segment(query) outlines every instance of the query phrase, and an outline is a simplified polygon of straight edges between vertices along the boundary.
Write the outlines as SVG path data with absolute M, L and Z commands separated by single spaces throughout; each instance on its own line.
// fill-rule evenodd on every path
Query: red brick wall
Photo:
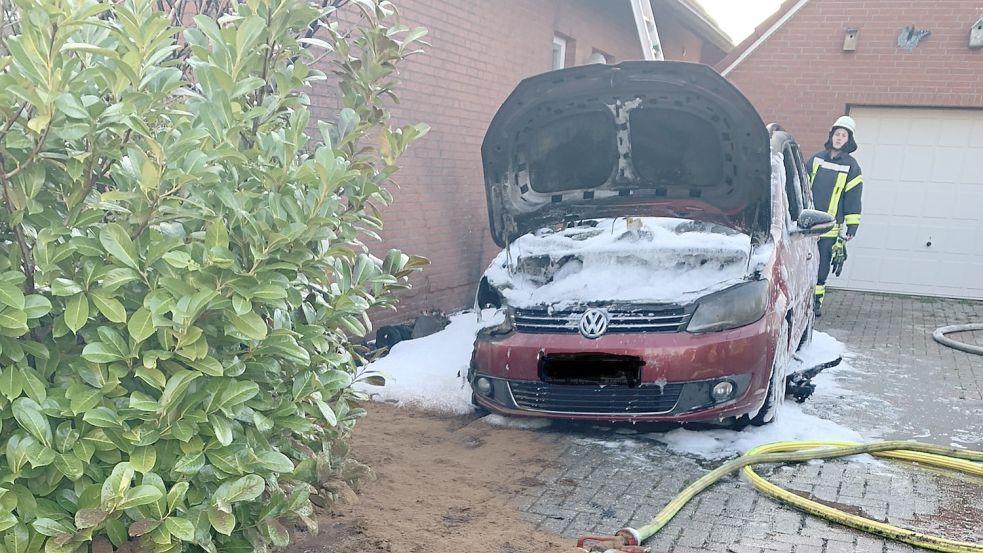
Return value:
M 413 280 L 414 288 L 403 295 L 398 313 L 382 313 L 374 317 L 376 324 L 405 320 L 426 309 L 454 310 L 470 306 L 478 278 L 498 249 L 490 239 L 480 155 L 480 147 L 485 131 L 497 108 L 522 78 L 551 70 L 553 38 L 555 31 L 576 40 L 573 56 L 577 63 L 585 63 L 595 48 L 613 57 L 615 62 L 640 58 L 640 47 L 628 2 L 606 3 L 602 9 L 594 0 L 402 0 L 396 3 L 405 24 L 429 28 L 427 53 L 407 59 L 400 72 L 402 84 L 397 92 L 401 102 L 394 110 L 397 124 L 424 121 L 432 127 L 431 132 L 412 146 L 395 178 L 401 187 L 394 191 L 395 204 L 384 211 L 384 243 L 372 248 L 380 253 L 391 247 L 430 258 L 432 264 Z M 311 94 L 318 118 L 333 119 L 337 107 L 329 87 Z
M 749 98 L 767 122 L 778 121 L 796 136 L 807 152 L 818 150 L 827 138 L 829 125 L 851 105 L 950 107 L 983 107 L 983 49 L 968 49 L 969 28 L 977 21 L 983 4 L 976 0 L 811 0 L 781 28 L 731 72 L 727 75 Z M 907 24 L 932 32 L 912 51 L 897 47 L 898 34 Z M 859 43 L 855 53 L 841 50 L 847 28 L 859 28 Z M 863 129 L 858 129 L 858 137 L 862 147 Z

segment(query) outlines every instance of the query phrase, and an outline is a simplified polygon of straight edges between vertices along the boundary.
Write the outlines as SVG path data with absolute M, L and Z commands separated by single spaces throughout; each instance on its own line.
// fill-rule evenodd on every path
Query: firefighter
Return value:
M 820 262 L 814 304 L 815 316 L 820 318 L 826 282 L 834 256 L 840 256 L 836 261 L 840 267 L 845 259 L 845 242 L 854 239 L 861 219 L 862 174 L 859 164 L 851 155 L 857 148 L 855 137 L 856 124 L 853 118 L 843 115 L 832 125 L 824 150 L 812 156 L 808 164 L 812 193 L 816 209 L 825 211 L 835 218 L 836 223 L 833 229 L 820 237 L 819 244 Z

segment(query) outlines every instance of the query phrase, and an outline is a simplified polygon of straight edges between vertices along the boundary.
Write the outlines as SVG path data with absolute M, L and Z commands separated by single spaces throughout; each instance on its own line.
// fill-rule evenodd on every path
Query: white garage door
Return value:
M 983 299 L 983 110 L 876 108 L 854 108 L 850 114 L 856 119 L 859 148 L 855 155 L 864 174 L 863 210 L 862 223 L 856 239 L 848 244 L 848 259 L 841 277 L 831 276 L 828 283 L 831 287 L 935 296 Z

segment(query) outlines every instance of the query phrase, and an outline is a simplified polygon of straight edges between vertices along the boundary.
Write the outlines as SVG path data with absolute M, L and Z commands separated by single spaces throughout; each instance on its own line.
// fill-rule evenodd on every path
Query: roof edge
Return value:
M 783 26 L 807 4 L 810 0 L 785 0 L 778 10 L 758 26 L 753 33 L 739 44 L 722 60 L 716 64 L 715 68 L 725 77 Z
M 733 40 L 718 24 L 714 18 L 705 11 L 702 7 L 691 0 L 671 0 L 665 3 L 668 8 L 684 18 L 686 23 L 692 25 L 700 36 L 727 54 L 735 48 Z

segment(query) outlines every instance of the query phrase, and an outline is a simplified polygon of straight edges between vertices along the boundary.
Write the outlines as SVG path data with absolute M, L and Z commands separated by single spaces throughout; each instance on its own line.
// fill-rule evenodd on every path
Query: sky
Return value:
M 781 0 L 697 0 L 716 21 L 721 28 L 730 35 L 736 45 L 753 32 L 755 26 L 774 13 L 781 4 Z

